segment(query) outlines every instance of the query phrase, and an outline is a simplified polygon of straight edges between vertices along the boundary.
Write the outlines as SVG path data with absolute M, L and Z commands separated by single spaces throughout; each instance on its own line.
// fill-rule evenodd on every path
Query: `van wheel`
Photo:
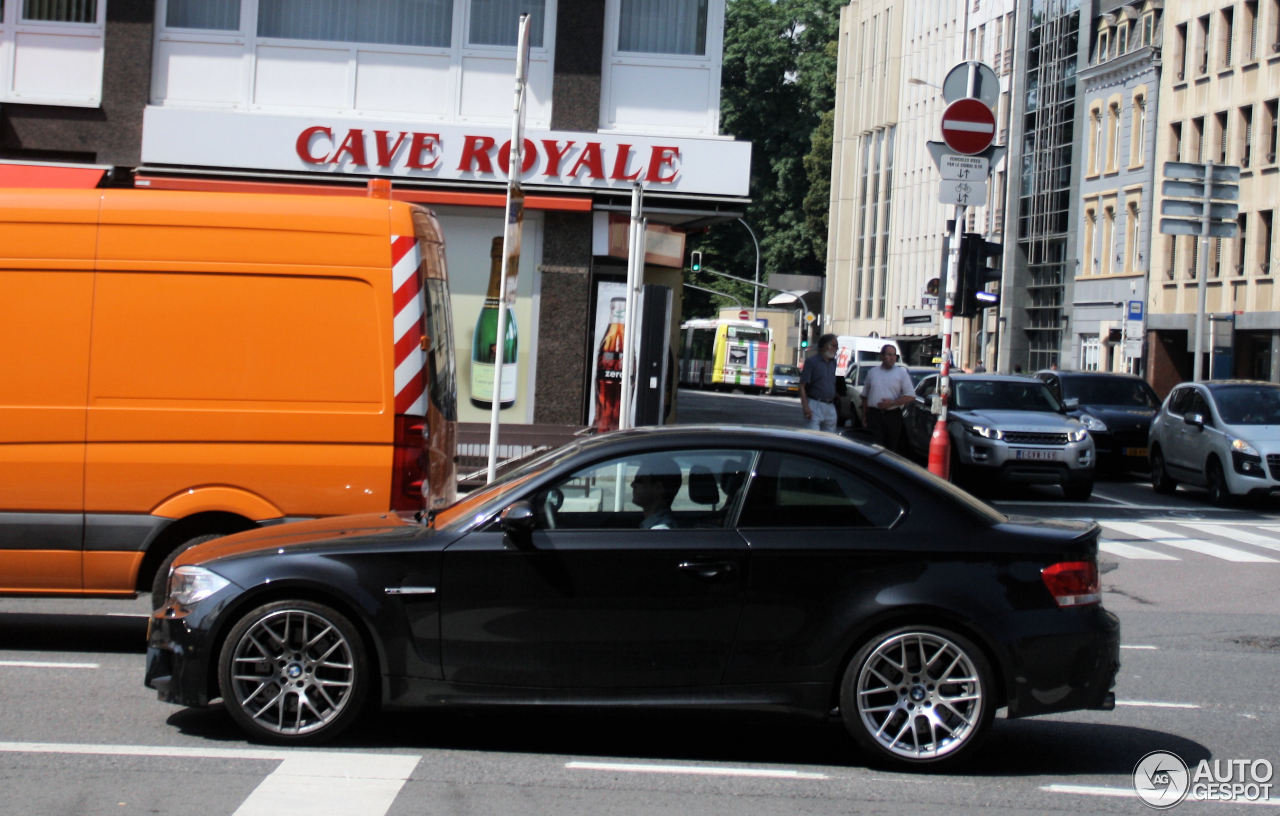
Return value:
M 152 601 L 152 608 L 157 609 L 163 606 L 166 599 L 169 574 L 177 557 L 197 544 L 217 538 L 224 534 L 206 534 L 194 537 L 180 544 L 161 562 L 154 576 L 151 589 Z

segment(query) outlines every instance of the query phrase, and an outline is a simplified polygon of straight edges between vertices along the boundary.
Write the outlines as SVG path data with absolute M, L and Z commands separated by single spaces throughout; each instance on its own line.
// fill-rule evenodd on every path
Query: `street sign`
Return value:
M 747 309 L 741 309 L 738 315 L 739 320 L 745 321 L 750 319 L 750 313 Z
M 990 164 L 986 157 L 948 153 L 942 155 L 938 165 L 943 180 L 961 180 L 984 179 L 990 175 Z
M 998 102 L 1000 87 L 996 73 L 989 65 L 976 61 L 966 61 L 958 64 L 949 71 L 943 83 L 942 90 L 944 99 L 949 103 L 968 97 L 979 99 L 989 107 L 994 108 Z M 969 65 L 976 66 L 975 84 L 972 89 L 969 85 Z
M 1172 199 L 1164 199 L 1161 203 L 1161 214 L 1164 215 L 1197 218 L 1204 217 L 1204 200 Z M 1209 206 L 1209 217 L 1216 219 L 1236 219 L 1238 215 L 1238 205 L 1231 203 L 1221 203 L 1210 201 Z
M 1205 179 L 1207 164 L 1177 162 L 1166 162 L 1164 166 L 1164 177 L 1171 178 Z M 1213 164 L 1210 178 L 1214 181 L 1221 181 L 1238 182 L 1240 177 L 1240 167 L 1235 165 Z
M 1128 300 L 1127 320 L 1131 321 L 1142 322 L 1144 318 L 1144 303 L 1140 300 Z
M 1186 181 L 1166 179 L 1162 183 L 1162 193 L 1166 196 L 1189 198 L 1203 198 L 1205 193 L 1205 183 L 1201 181 Z M 1239 188 L 1236 184 L 1211 182 L 1210 187 L 1210 198 L 1221 200 L 1237 200 L 1239 196 Z
M 905 325 L 928 324 L 934 324 L 936 311 L 932 309 L 904 309 L 903 314 L 902 321 Z
M 1203 220 L 1190 220 L 1170 218 L 1160 218 L 1160 233 L 1168 235 L 1180 235 L 1201 236 Z M 1208 235 L 1212 237 L 1229 238 L 1236 237 L 1238 233 L 1238 224 L 1231 221 L 1209 222 Z
M 944 180 L 939 183 L 939 202 L 945 204 L 952 204 L 966 206 L 983 206 L 987 203 L 988 187 L 986 177 L 975 180 Z
M 995 117 L 991 108 L 979 99 L 963 98 L 951 103 L 943 113 L 941 125 L 943 141 L 955 152 L 965 154 L 981 153 L 991 145 L 995 136 Z

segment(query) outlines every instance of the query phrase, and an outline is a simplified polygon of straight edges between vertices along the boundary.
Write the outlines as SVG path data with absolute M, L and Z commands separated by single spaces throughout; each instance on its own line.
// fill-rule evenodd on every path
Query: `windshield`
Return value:
M 1038 381 L 962 380 L 956 379 L 954 406 L 956 410 L 1002 410 L 1059 412 L 1060 405 L 1045 385 Z
M 774 371 L 775 375 L 784 375 L 799 376 L 799 370 L 796 366 L 790 365 L 777 365 Z
M 1062 381 L 1063 397 L 1078 399 L 1081 405 L 1103 405 L 1148 408 L 1155 409 L 1159 404 L 1154 392 L 1145 381 L 1121 377 L 1064 377 Z
M 1232 425 L 1261 425 L 1280 424 L 1280 387 L 1272 385 L 1259 384 L 1257 385 L 1240 385 L 1214 388 L 1212 392 L 1222 421 Z
M 492 499 L 504 494 L 509 490 L 541 473 L 561 455 L 563 448 L 554 448 L 549 451 L 539 451 L 532 453 L 524 459 L 511 463 L 514 467 L 491 483 L 471 492 L 453 504 L 439 511 L 433 516 L 431 525 L 439 529 L 467 521 Z

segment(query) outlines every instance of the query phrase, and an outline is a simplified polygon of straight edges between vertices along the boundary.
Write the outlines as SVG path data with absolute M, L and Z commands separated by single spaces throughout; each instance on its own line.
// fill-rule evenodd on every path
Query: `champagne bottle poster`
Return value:
M 517 385 L 517 358 L 519 335 L 513 308 L 505 308 L 503 359 L 500 377 L 495 370 L 500 299 L 503 270 L 503 237 L 499 236 L 491 240 L 489 277 L 485 299 L 476 319 L 471 346 L 470 402 L 478 409 L 491 409 L 496 387 L 500 395 L 500 409 L 506 409 L 515 405 Z
M 610 430 L 618 427 L 618 411 L 621 393 L 620 347 L 625 335 L 625 318 L 619 311 L 626 299 L 626 284 L 621 282 L 599 282 L 596 293 L 594 330 L 592 336 L 588 423 L 600 430 Z

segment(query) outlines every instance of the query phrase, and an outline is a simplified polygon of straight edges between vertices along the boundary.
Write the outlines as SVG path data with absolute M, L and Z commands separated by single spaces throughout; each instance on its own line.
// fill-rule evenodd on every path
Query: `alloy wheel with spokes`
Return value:
M 360 713 L 370 680 L 365 648 L 357 629 L 345 616 L 325 606 L 305 601 L 284 601 L 258 607 L 240 619 L 224 641 L 219 660 L 219 682 L 226 707 L 237 723 L 254 737 L 273 742 L 318 742 L 332 737 L 350 725 Z
M 849 664 L 841 690 L 841 711 L 847 728 L 862 746 L 897 764 L 918 765 L 954 761 L 976 743 L 991 721 L 995 706 L 989 665 L 981 651 L 962 636 L 940 629 L 911 627 L 882 634 L 868 641 Z

